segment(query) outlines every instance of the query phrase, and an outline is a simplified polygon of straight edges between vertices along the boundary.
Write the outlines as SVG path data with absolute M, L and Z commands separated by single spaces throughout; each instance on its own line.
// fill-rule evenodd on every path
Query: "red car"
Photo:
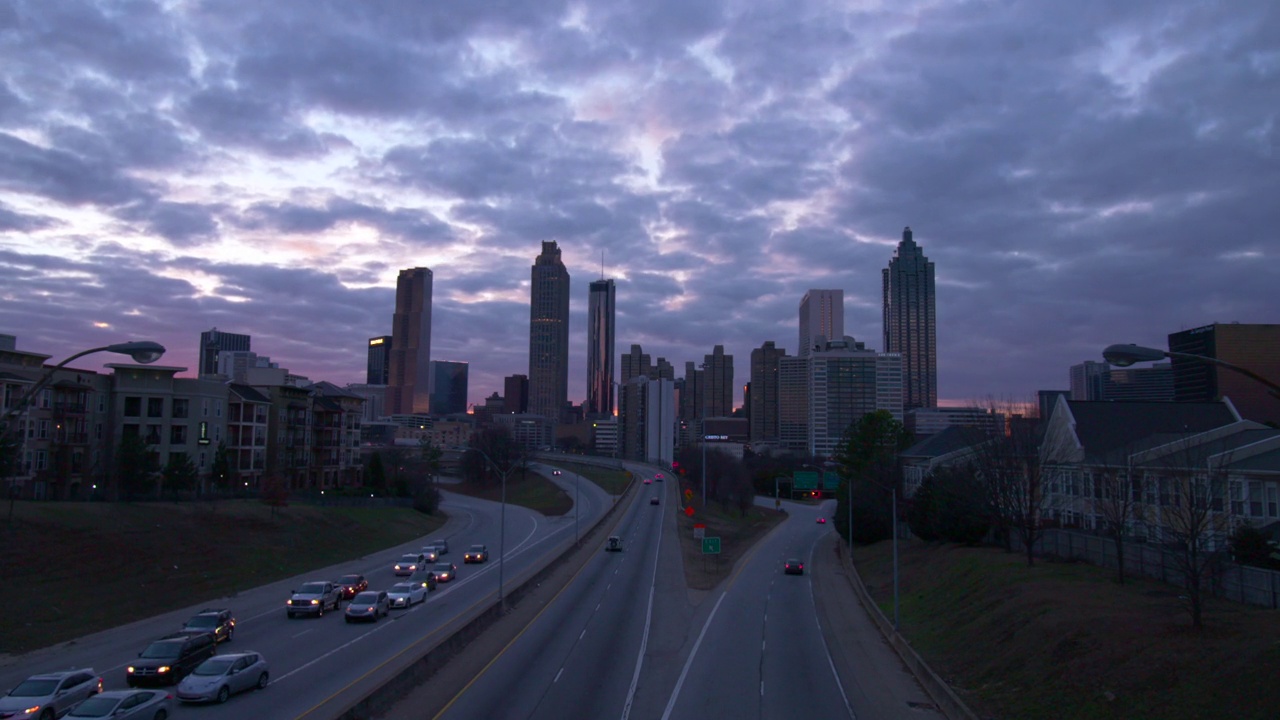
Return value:
M 357 594 L 368 589 L 368 583 L 364 575 L 354 574 L 342 576 L 335 584 L 340 586 L 343 600 L 350 600 Z
M 817 520 L 817 524 L 825 524 L 827 521 L 825 517 L 818 517 Z

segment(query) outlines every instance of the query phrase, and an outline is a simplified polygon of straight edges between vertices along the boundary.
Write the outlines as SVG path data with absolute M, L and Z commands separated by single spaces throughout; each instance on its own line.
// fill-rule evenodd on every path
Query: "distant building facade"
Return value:
M 631 460 L 669 466 L 674 458 L 676 416 L 675 409 L 674 384 L 671 380 L 637 376 L 626 383 L 621 389 L 618 419 L 618 432 L 620 444 L 620 456 Z
M 779 362 L 787 354 L 784 349 L 776 347 L 773 341 L 766 341 L 761 347 L 752 350 L 751 357 L 749 403 L 749 439 L 750 443 L 767 442 L 775 442 L 779 440 L 779 399 L 780 385 Z
M 810 353 L 818 336 L 828 339 L 844 337 L 843 289 L 809 289 L 802 298 L 799 308 L 799 342 L 797 355 L 803 357 Z
M 902 385 L 903 371 L 901 356 L 895 353 L 878 353 L 847 336 L 814 349 L 809 356 L 808 429 L 808 453 L 817 457 L 829 457 L 833 455 L 848 428 L 867 414 L 880 410 L 888 411 L 900 423 L 904 418 Z
M 246 334 L 239 334 L 222 332 L 215 327 L 208 331 L 202 332 L 200 337 L 199 368 L 198 374 L 202 376 L 219 374 L 219 355 L 228 352 L 247 352 L 251 350 L 251 337 Z
M 936 302 L 934 265 L 913 240 L 911 228 L 906 227 L 894 257 L 882 272 L 883 288 L 883 318 L 884 352 L 900 354 L 902 363 L 904 390 L 903 405 L 905 409 L 937 406 L 937 373 Z
M 398 277 L 393 322 L 387 398 L 389 414 L 429 413 L 430 408 L 431 313 L 432 309 L 433 273 L 429 268 L 418 267 L 401 270 Z
M 529 386 L 529 380 L 526 375 L 516 374 L 504 378 L 504 390 L 502 412 L 506 414 L 523 414 L 528 412 Z
M 446 361 L 431 361 L 431 378 L 432 386 L 430 407 L 432 416 L 466 413 L 467 408 L 469 364 L 464 362 Z
M 907 430 L 917 439 L 922 439 L 930 435 L 936 434 L 950 427 L 978 428 L 987 436 L 995 435 L 998 431 L 1002 433 L 1005 426 L 1005 416 L 990 409 L 979 407 L 939 407 L 937 408 L 917 408 L 906 410 L 904 424 Z
M 1280 381 L 1280 324 L 1216 323 L 1168 335 L 1168 348 L 1171 353 L 1184 353 L 1211 358 L 1243 368 L 1276 382 Z M 1175 397 L 1178 402 L 1213 402 L 1227 396 L 1244 419 L 1280 424 L 1280 400 L 1268 394 L 1266 386 L 1240 373 L 1209 363 L 1175 357 L 1172 361 Z
M 585 413 L 590 419 L 613 416 L 614 398 L 615 316 L 616 291 L 613 279 L 601 279 L 590 283 L 588 305 L 587 350 L 587 396 Z
M 529 369 L 529 412 L 547 418 L 554 424 L 558 422 L 567 402 L 570 284 L 570 276 L 561 258 L 561 251 L 555 241 L 543 241 L 540 253 L 531 269 Z
M 393 340 L 392 336 L 381 336 L 368 339 L 367 360 L 367 375 L 366 384 L 373 385 L 387 385 L 390 377 L 390 365 L 391 349 Z
M 1160 401 L 1169 402 L 1174 400 L 1174 377 L 1171 363 L 1157 363 L 1149 367 L 1114 368 L 1107 362 L 1087 361 L 1070 367 L 1071 400 L 1084 401 Z

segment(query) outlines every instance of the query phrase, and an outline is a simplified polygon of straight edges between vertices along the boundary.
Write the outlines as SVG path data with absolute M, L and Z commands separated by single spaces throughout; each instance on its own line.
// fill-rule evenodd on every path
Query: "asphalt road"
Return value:
M 350 562 L 310 572 L 228 598 L 195 600 L 190 607 L 21 656 L 5 658 L 0 669 L 0 688 L 10 688 L 31 674 L 73 667 L 92 667 L 104 680 L 105 689 L 126 689 L 125 668 L 149 642 L 179 628 L 184 621 L 203 607 L 231 607 L 238 618 L 234 640 L 219 647 L 221 652 L 260 651 L 270 663 L 271 685 L 264 691 L 238 695 L 222 707 L 180 707 L 174 715 L 210 718 L 329 718 L 344 709 L 348 701 L 395 672 L 397 659 L 410 657 L 497 599 L 499 576 L 499 504 L 446 492 L 442 507 L 451 519 L 438 534 Z M 448 538 L 452 551 L 443 558 L 459 565 L 458 579 L 429 594 L 427 602 L 409 610 L 393 610 L 391 616 L 372 624 L 347 624 L 339 611 L 317 618 L 287 619 L 283 604 L 292 588 L 310 579 L 333 580 L 346 573 L 364 573 L 373 589 L 387 589 L 397 581 L 391 567 L 403 552 L 417 549 L 437 537 Z M 574 513 L 553 519 L 514 505 L 506 506 L 506 561 L 501 575 L 508 590 L 518 578 L 540 567 L 574 541 Z M 613 499 L 592 482 L 582 482 L 578 490 L 581 503 L 579 521 L 588 526 L 608 508 Z M 488 544 L 492 560 L 485 564 L 464 565 L 461 555 L 472 543 Z M 574 484 L 555 477 L 572 496 Z

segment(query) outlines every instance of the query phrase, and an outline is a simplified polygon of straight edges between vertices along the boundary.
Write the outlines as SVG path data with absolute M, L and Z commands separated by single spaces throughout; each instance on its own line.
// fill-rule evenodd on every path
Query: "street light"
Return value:
M 86 355 L 101 352 L 110 352 L 130 355 L 137 363 L 146 364 L 154 362 L 162 356 L 166 350 L 160 343 L 149 341 L 130 341 L 86 350 L 75 354 L 47 369 L 32 387 L 20 398 L 16 404 L 5 412 L 3 420 L 6 424 L 13 417 L 22 412 L 51 381 L 57 370 L 61 369 L 71 362 Z
M 1184 359 L 1203 363 L 1216 365 L 1241 374 L 1266 386 L 1273 397 L 1280 399 L 1280 385 L 1245 368 L 1211 357 L 1188 353 L 1168 351 L 1131 344 L 1112 344 L 1103 351 L 1103 357 L 1108 363 L 1120 367 L 1127 367 L 1139 362 L 1149 362 L 1167 358 L 1174 359 Z
M 486 453 L 476 448 L 470 449 L 479 454 L 500 473 L 501 481 L 500 530 L 499 555 L 499 561 L 498 565 L 499 571 L 498 601 L 500 613 L 505 611 L 504 584 L 505 540 L 505 505 L 507 473 L 515 466 L 511 466 L 504 470 Z

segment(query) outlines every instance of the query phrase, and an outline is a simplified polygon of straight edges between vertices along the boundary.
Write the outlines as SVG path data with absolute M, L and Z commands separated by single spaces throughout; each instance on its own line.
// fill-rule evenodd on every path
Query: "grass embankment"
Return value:
M 631 473 L 621 469 L 582 463 L 556 461 L 546 463 L 548 464 L 579 475 L 590 480 L 611 495 L 619 496 L 623 493 L 631 479 Z
M 757 541 L 786 517 L 785 513 L 753 505 L 744 514 L 735 506 L 725 507 L 710 501 L 704 509 L 697 493 L 687 500 L 684 494 L 687 486 L 681 485 L 681 504 L 669 509 L 676 512 L 686 583 L 691 590 L 710 590 L 726 577 L 734 562 L 744 556 Z M 694 538 L 694 524 L 705 524 L 705 537 L 720 537 L 721 551 L 719 557 L 702 554 L 702 541 Z M 685 504 L 695 508 L 692 518 L 683 511 Z M 663 493 L 664 505 L 667 496 Z
M 900 549 L 900 611 L 902 633 L 934 669 L 956 688 L 980 717 L 1007 720 L 1018 718 L 1158 720 L 1196 720 L 1212 718 L 1275 720 L 1280 714 L 1280 612 L 1211 599 L 1202 632 L 1193 629 L 1177 587 L 1139 578 L 1116 584 L 1114 571 L 1081 563 L 1041 562 L 1028 569 L 1024 557 L 990 548 L 942 547 L 911 543 Z M 892 568 L 889 542 L 854 550 L 858 570 L 878 605 L 892 618 Z
M 0 622 L 0 653 L 23 652 L 293 576 L 308 569 L 326 567 L 431 534 L 445 524 L 443 515 L 427 516 L 408 508 L 381 508 L 286 506 L 274 518 L 270 508 L 252 501 L 226 501 L 215 503 L 19 503 L 12 526 L 3 536 L 6 547 L 0 559 L 0 574 L 9 589 Z
M 525 507 L 548 516 L 562 516 L 573 508 L 572 498 L 551 480 L 532 470 L 525 473 L 513 469 L 506 481 L 506 502 Z M 496 502 L 500 501 L 502 494 L 502 486 L 500 480 L 496 478 L 490 482 L 483 484 L 465 481 L 447 486 L 447 490 Z

